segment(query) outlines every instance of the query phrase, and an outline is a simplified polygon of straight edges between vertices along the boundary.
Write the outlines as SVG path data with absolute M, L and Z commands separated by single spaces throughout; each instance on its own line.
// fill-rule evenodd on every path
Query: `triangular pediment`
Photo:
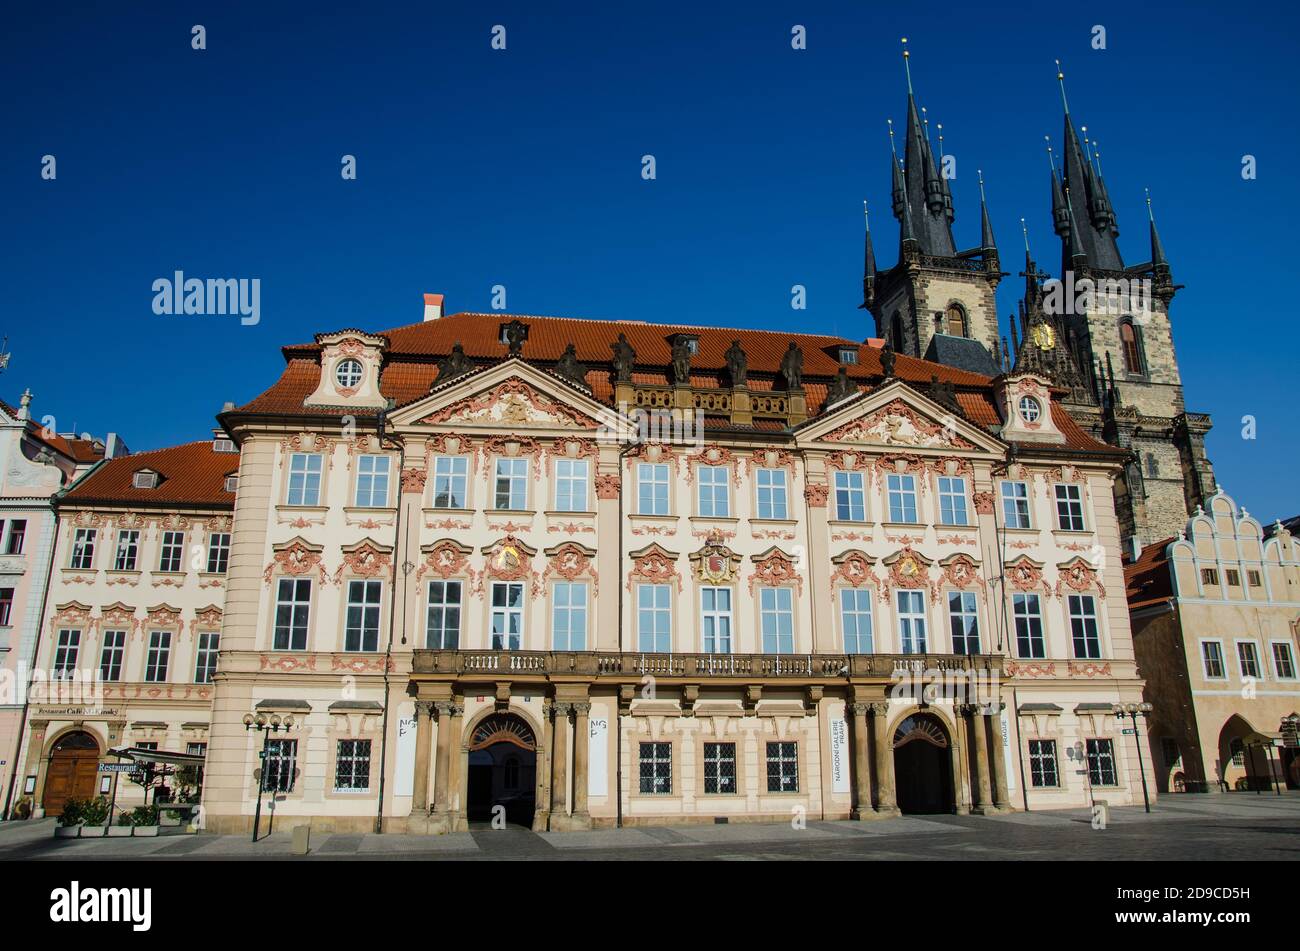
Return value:
M 477 430 L 495 432 L 525 430 L 548 432 L 573 432 L 607 430 L 614 433 L 627 431 L 629 426 L 614 410 L 593 398 L 586 391 L 517 359 L 507 359 L 495 365 L 459 377 L 441 386 L 435 385 L 429 395 L 392 413 L 389 420 L 396 427 Z
M 1002 455 L 1005 450 L 1004 444 L 977 426 L 898 380 L 874 391 L 846 401 L 827 414 L 804 424 L 798 429 L 798 444 L 828 443 L 846 446 L 880 447 L 912 451 L 929 449 L 947 451 L 987 452 Z

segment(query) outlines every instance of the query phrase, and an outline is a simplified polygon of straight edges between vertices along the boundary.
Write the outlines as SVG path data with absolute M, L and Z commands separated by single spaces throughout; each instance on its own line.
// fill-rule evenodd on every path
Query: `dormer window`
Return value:
M 839 350 L 839 363 L 846 365 L 854 365 L 858 364 L 858 349 L 855 347 L 841 347 Z
M 235 493 L 237 490 L 238 482 L 238 478 L 237 474 L 230 474 L 225 477 L 224 484 L 224 490 L 229 493 Z
M 159 474 L 155 472 L 147 470 L 141 470 L 134 473 L 133 478 L 133 487 L 139 489 L 153 489 L 157 487 L 159 483 Z
M 335 370 L 335 380 L 340 388 L 348 390 L 355 389 L 361 382 L 364 376 L 364 368 L 360 361 L 351 358 L 340 361 Z
M 698 354 L 698 350 L 699 342 L 697 338 L 685 338 L 685 344 L 688 351 L 693 356 Z
M 217 453 L 232 453 L 236 451 L 235 445 L 232 439 L 226 436 L 216 436 L 213 441 L 213 451 Z

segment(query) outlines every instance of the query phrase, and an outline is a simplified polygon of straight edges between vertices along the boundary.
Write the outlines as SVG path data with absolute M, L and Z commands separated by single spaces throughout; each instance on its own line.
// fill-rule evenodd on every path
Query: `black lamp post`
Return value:
M 1112 708 L 1115 715 L 1121 722 L 1128 716 L 1132 721 L 1143 791 L 1145 812 L 1150 813 L 1150 807 L 1148 787 L 1145 775 L 1145 769 L 1142 755 L 1141 740 L 1137 727 L 1137 719 L 1139 715 L 1148 715 L 1152 709 L 1152 705 L 1148 702 L 1130 703 L 1125 704 L 1113 703 Z
M 252 842 L 257 842 L 260 823 L 260 813 L 263 793 L 266 789 L 266 759 L 268 739 L 271 732 L 288 731 L 293 727 L 293 716 L 287 716 L 283 718 L 276 714 L 246 714 L 243 719 L 246 730 L 260 730 L 263 734 L 263 744 L 260 757 L 259 785 L 256 804 L 254 826 L 252 833 Z M 273 813 L 271 819 L 273 829 Z

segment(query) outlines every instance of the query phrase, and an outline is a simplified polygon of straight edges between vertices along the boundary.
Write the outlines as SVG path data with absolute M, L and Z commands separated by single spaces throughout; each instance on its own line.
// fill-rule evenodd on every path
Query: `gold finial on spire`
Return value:
M 1146 205 L 1147 205 L 1149 220 L 1154 224 L 1152 205 L 1149 187 L 1144 188 Z
M 1049 134 L 1044 136 L 1044 138 L 1047 143 L 1047 150 L 1049 157 L 1049 163 L 1051 166 L 1053 173 L 1055 173 L 1054 155 Z
M 897 158 L 897 154 L 894 130 L 891 117 L 891 119 L 887 119 L 889 139 L 890 137 L 891 153 L 892 151 L 896 160 Z
M 977 169 L 977 176 L 981 199 L 981 203 L 984 203 L 985 199 L 984 188 L 984 181 L 982 175 L 982 169 Z
M 944 143 L 943 128 L 941 123 L 936 123 L 941 161 L 942 161 L 945 156 L 944 147 Z
M 1022 226 L 1022 230 L 1026 252 L 1028 255 L 1030 252 L 1029 241 L 1027 231 L 1026 220 L 1022 217 L 1020 220 Z
M 1058 58 L 1056 61 L 1058 83 L 1059 83 L 1064 110 L 1067 115 L 1069 114 L 1069 108 L 1064 85 L 1064 75 L 1061 67 L 1061 63 Z
M 902 54 L 904 62 L 909 96 L 913 93 L 912 81 L 910 73 L 909 52 L 907 46 L 908 39 L 904 36 L 901 40 L 902 46 Z
M 864 222 L 866 229 L 869 233 L 869 223 L 868 202 L 865 200 L 863 200 L 863 204 Z

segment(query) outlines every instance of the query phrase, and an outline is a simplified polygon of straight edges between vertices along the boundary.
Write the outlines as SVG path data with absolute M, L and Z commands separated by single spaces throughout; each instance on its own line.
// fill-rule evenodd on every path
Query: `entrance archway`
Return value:
M 915 713 L 901 721 L 894 732 L 893 741 L 897 802 L 900 810 L 906 814 L 953 813 L 954 803 L 951 748 L 948 733 L 941 720 L 931 714 Z
M 507 822 L 531 828 L 536 804 L 536 737 L 530 725 L 516 714 L 494 713 L 481 720 L 474 729 L 468 744 L 468 766 L 466 816 L 470 822 L 492 820 L 494 807 L 503 805 Z
M 1271 739 L 1262 735 L 1243 717 L 1234 713 L 1222 726 L 1218 741 L 1219 765 L 1219 778 L 1229 790 L 1271 790 L 1273 782 L 1273 776 L 1270 750 L 1272 743 Z
M 89 733 L 82 731 L 73 731 L 58 739 L 52 748 L 43 793 L 42 802 L 46 815 L 55 816 L 62 813 L 65 802 L 70 798 L 89 798 L 95 796 L 97 774 L 100 752 L 98 741 Z

